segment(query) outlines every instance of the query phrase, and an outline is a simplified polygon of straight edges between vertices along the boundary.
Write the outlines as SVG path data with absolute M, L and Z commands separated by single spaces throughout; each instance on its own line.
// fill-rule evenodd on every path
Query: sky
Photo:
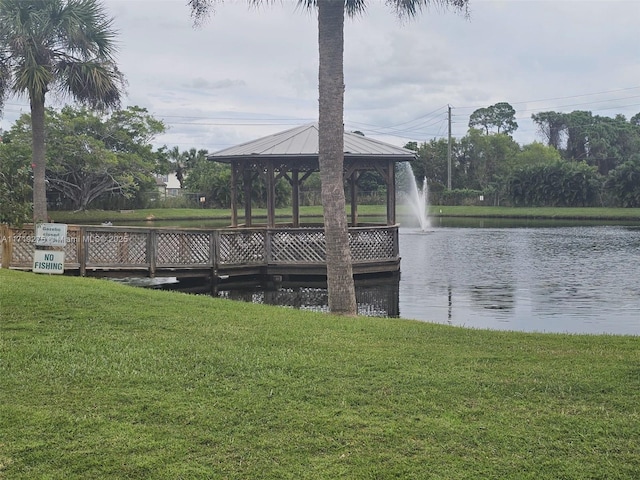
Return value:
M 459 139 L 467 133 L 469 117 L 474 110 L 505 101 L 514 107 L 519 127 L 512 137 L 521 144 L 542 141 L 530 116 L 541 111 L 569 112 L 583 109 L 602 116 L 626 115 L 627 120 L 640 111 L 640 0 L 470 0 L 469 16 L 429 7 L 413 19 L 398 19 L 384 1 L 367 1 L 367 12 L 345 22 L 345 130 L 363 132 L 366 136 L 400 146 L 412 141 L 423 142 L 447 136 L 448 106 L 452 113 L 452 135 Z M 129 82 L 122 106 L 138 105 L 166 124 L 167 132 L 153 139 L 156 146 L 205 149 L 212 152 L 317 120 L 318 95 L 317 13 L 298 7 L 296 0 L 268 1 L 253 7 L 248 0 L 218 1 L 215 11 L 203 25 L 195 29 L 185 0 L 102 0 L 118 34 L 117 63 Z M 7 130 L 21 113 L 28 113 L 28 99 L 12 97 L 6 101 L 0 127 Z M 59 108 L 70 100 L 47 97 L 48 106 Z

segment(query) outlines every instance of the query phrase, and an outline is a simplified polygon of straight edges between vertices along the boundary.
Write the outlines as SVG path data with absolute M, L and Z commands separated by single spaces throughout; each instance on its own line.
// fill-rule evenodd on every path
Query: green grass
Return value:
M 540 219 L 587 220 L 640 220 L 640 208 L 616 208 L 582 207 L 563 208 L 549 207 L 524 207 L 520 208 L 506 207 L 464 206 L 433 206 L 430 210 L 431 214 L 435 216 L 513 218 Z
M 470 206 L 432 206 L 429 213 L 434 216 L 455 217 L 479 217 L 502 218 L 583 220 L 640 220 L 640 208 L 567 208 L 547 208 L 543 207 L 525 208 Z M 230 209 L 153 209 L 126 211 L 122 212 L 96 210 L 75 212 L 63 211 L 53 211 L 49 213 L 54 221 L 75 224 L 106 221 L 119 222 L 153 220 L 221 220 L 230 219 Z M 367 217 L 386 218 L 386 205 L 359 205 L 358 210 L 359 215 L 365 222 Z M 317 206 L 301 207 L 301 216 L 309 218 L 322 218 L 322 206 Z M 291 209 L 281 208 L 275 212 L 280 219 L 287 219 L 291 217 Z M 266 218 L 266 209 L 253 209 L 254 218 Z M 408 210 L 400 205 L 397 210 L 399 217 Z M 239 212 L 241 218 L 244 212 Z
M 54 221 L 75 224 L 82 224 L 86 222 L 119 221 L 125 221 L 137 222 L 147 220 L 167 220 L 190 219 L 226 219 L 230 218 L 230 209 L 206 209 L 172 208 L 164 209 L 160 208 L 158 209 L 124 210 L 119 211 L 99 210 L 77 211 L 50 211 L 49 214 Z
M 637 337 L 534 334 L 473 330 L 397 319 L 349 318 L 170 292 L 138 289 L 96 279 L 47 276 L 0 270 L 0 478 L 15 479 L 270 479 L 637 479 L 640 475 L 640 353 Z

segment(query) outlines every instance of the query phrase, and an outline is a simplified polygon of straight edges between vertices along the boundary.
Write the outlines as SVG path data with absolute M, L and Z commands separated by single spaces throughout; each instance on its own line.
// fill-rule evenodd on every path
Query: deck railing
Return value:
M 139 272 L 151 276 L 168 273 L 183 274 L 212 271 L 225 273 L 265 268 L 318 271 L 326 265 L 326 248 L 324 231 L 321 227 L 281 228 L 253 227 L 249 228 L 193 229 L 69 225 L 67 229 L 67 242 L 65 246 L 65 270 L 85 275 L 95 273 Z M 351 253 L 355 271 L 361 269 L 363 273 L 399 270 L 398 226 L 349 227 Z M 0 258 L 3 268 L 28 270 L 32 268 L 35 241 L 33 225 L 26 225 L 21 228 L 2 226 Z

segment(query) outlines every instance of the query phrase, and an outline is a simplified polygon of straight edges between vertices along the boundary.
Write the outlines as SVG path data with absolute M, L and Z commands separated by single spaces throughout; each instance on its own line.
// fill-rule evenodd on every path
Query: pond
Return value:
M 400 252 L 402 256 L 399 305 L 401 317 L 475 328 L 545 332 L 640 334 L 640 227 L 626 226 L 579 226 L 509 228 L 465 228 L 435 227 L 424 233 L 407 229 L 400 231 Z

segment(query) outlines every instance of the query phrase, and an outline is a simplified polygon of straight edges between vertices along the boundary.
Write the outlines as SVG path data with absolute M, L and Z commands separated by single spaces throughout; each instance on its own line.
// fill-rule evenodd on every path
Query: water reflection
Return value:
M 400 251 L 403 258 L 400 291 L 401 317 L 479 328 L 555 332 L 640 334 L 640 285 L 637 280 L 640 269 L 640 229 L 620 226 L 587 227 L 572 227 L 499 229 L 495 228 L 435 228 L 427 234 L 418 234 L 410 230 L 400 231 Z
M 220 288 L 213 291 L 213 296 L 249 302 L 284 306 L 304 310 L 328 312 L 328 297 L 326 283 L 316 283 L 309 284 L 299 283 L 294 284 L 288 283 L 272 285 L 268 288 L 259 288 L 259 287 L 239 289 Z M 356 285 L 356 296 L 359 314 L 374 317 L 399 317 L 399 277 L 395 276 L 382 281 L 358 283 Z

